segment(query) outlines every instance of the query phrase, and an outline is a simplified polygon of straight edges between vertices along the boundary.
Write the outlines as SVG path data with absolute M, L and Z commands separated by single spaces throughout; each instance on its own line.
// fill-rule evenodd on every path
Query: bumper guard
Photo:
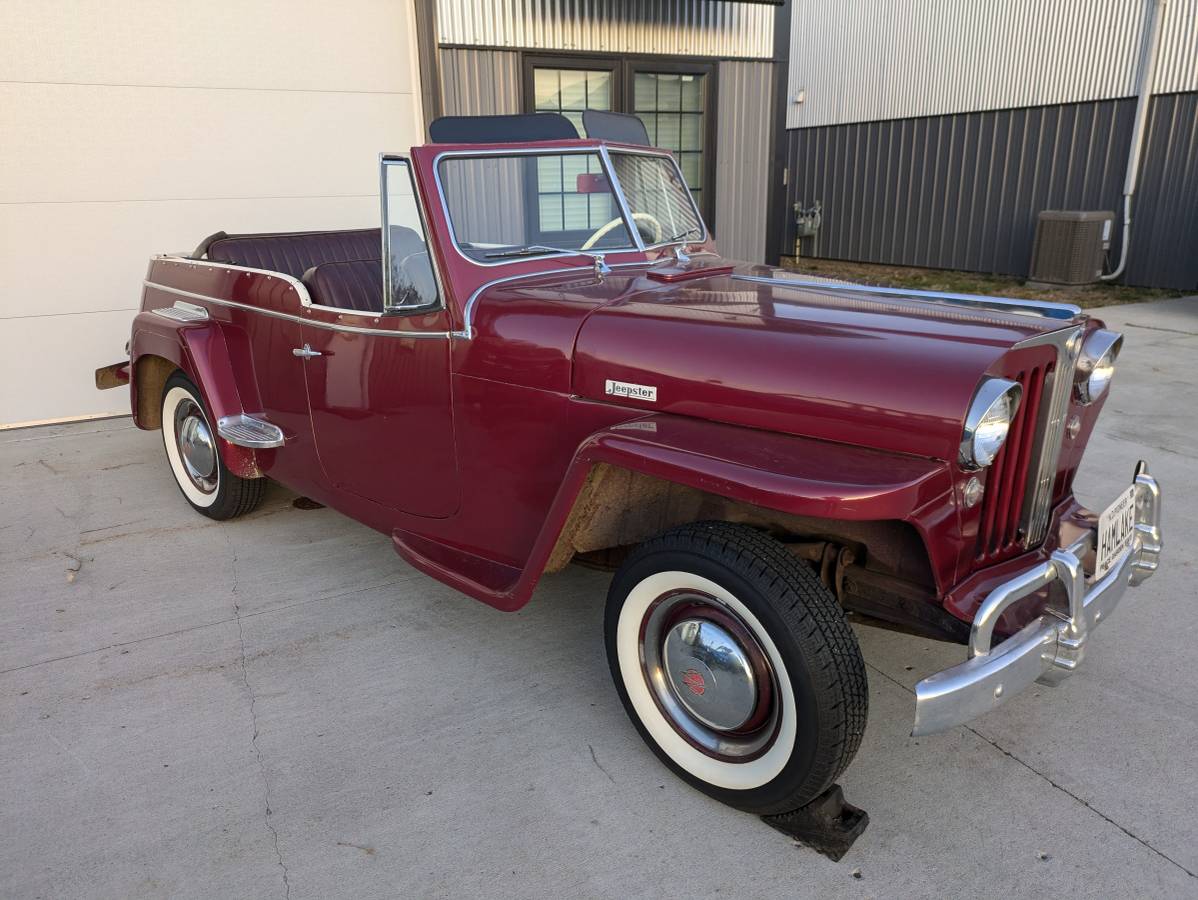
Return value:
M 1131 546 L 1103 578 L 1087 586 L 1082 560 L 1094 547 L 1097 529 L 1091 529 L 1067 547 L 1054 551 L 1049 559 L 993 589 L 974 616 L 969 643 L 969 657 L 964 663 L 926 677 L 916 685 L 916 714 L 912 736 L 930 735 L 969 721 L 993 709 L 1036 681 L 1053 686 L 1073 672 L 1082 660 L 1088 634 L 1114 610 L 1128 587 L 1139 585 L 1157 570 L 1162 544 L 1160 520 L 1161 490 L 1142 460 L 1135 469 L 1135 531 Z M 1068 599 L 1068 613 L 1050 609 L 1009 638 L 992 647 L 994 629 L 1003 612 L 1013 604 L 1059 580 Z

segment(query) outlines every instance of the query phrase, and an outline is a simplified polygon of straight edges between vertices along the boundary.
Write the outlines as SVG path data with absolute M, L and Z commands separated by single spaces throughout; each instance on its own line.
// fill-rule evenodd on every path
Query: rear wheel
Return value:
M 167 379 L 162 396 L 162 432 L 166 454 L 173 475 L 186 500 L 195 510 L 208 517 L 220 520 L 230 519 L 252 511 L 261 501 L 265 488 L 265 478 L 244 479 L 230 472 L 221 459 L 216 433 L 198 390 L 182 372 L 176 372 Z
M 643 544 L 633 552 L 614 578 L 606 607 L 606 641 L 610 667 L 621 698 L 638 731 L 663 762 L 694 787 L 735 807 L 761 815 L 789 811 L 814 799 L 838 777 L 855 755 L 864 731 L 868 705 L 866 674 L 856 639 L 834 597 L 810 569 L 774 540 L 743 525 L 710 522 L 683 526 Z

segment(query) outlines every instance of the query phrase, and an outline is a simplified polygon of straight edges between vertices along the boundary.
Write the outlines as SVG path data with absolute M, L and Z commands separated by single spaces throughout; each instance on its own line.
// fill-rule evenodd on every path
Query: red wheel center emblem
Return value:
M 693 694 L 698 695 L 702 695 L 705 690 L 705 680 L 702 674 L 695 669 L 691 668 L 683 672 L 681 676 L 682 681 Z

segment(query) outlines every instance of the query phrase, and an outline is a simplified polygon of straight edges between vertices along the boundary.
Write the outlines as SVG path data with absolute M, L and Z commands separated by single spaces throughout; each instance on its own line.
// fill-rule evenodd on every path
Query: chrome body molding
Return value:
M 188 291 L 146 280 L 143 284 L 149 288 L 200 301 L 261 314 L 270 317 L 297 322 L 305 326 L 327 330 L 377 336 L 416 339 L 446 339 L 450 333 L 445 331 L 434 331 L 426 332 L 404 331 L 337 324 L 299 316 Z M 371 314 L 376 322 L 381 320 L 381 315 Z M 276 277 L 286 277 L 275 273 Z M 325 307 L 315 307 L 322 309 L 332 309 Z
M 1051 513 L 1052 495 L 1067 422 L 1068 409 L 1081 342 L 1082 328 L 1078 327 L 1047 333 L 1017 343 L 1013 349 L 1017 350 L 1036 346 L 1053 345 L 1058 357 L 1054 369 L 1045 377 L 1040 402 L 1040 417 L 1034 433 L 1032 455 L 1028 471 L 1020 524 L 1023 547 L 1029 548 L 1039 545 L 1044 538 Z
M 1081 561 L 1095 548 L 1096 529 L 1089 530 L 1065 549 L 1059 549 L 1047 560 L 1014 577 L 993 590 L 979 608 L 972 624 L 967 661 L 929 676 L 916 685 L 916 710 L 913 737 L 936 733 L 964 723 L 996 707 L 1035 682 L 1052 685 L 1071 674 L 1081 662 L 1089 633 L 1110 616 L 1128 588 L 1142 583 L 1157 570 L 1162 547 L 1160 487 L 1141 460 L 1133 475 L 1136 490 L 1135 527 L 1132 545 L 1102 579 L 1087 584 Z M 1060 583 L 1067 599 L 1067 611 L 1050 610 L 1001 643 L 993 645 L 994 630 L 1003 613 L 1015 603 L 1054 583 Z
M 1063 320 L 1070 320 L 1082 314 L 1076 305 L 1042 301 L 939 292 L 813 281 L 779 277 L 733 274 L 732 279 L 794 288 L 859 293 L 942 303 L 955 306 L 1001 312 L 1007 312 Z
M 190 322 L 207 321 L 209 317 L 208 311 L 205 307 L 183 301 L 176 301 L 172 307 L 159 307 L 150 311 L 155 314 L 179 322 Z
M 563 274 L 587 274 L 588 265 L 576 266 L 523 273 L 494 279 L 479 286 L 468 298 L 463 311 L 463 329 L 451 333 L 453 337 L 470 340 L 473 336 L 472 320 L 475 304 L 482 293 L 488 289 L 500 284 L 543 276 Z M 649 267 L 657 264 L 659 260 L 651 261 L 636 261 L 606 264 L 609 270 L 624 268 Z
M 255 417 L 243 414 L 220 417 L 217 423 L 217 433 L 225 440 L 234 445 L 254 449 L 264 449 L 284 446 L 284 434 L 278 426 Z

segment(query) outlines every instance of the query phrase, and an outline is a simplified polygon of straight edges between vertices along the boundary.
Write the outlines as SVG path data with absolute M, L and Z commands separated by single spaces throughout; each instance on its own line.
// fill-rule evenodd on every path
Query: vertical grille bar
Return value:
M 1055 350 L 1055 359 L 1045 360 L 1010 377 L 1023 387 L 1023 398 L 1011 428 L 1008 440 L 991 467 L 979 514 L 976 556 L 979 563 L 990 564 L 1043 541 L 1047 528 L 1080 338 L 1081 328 L 1076 328 L 1037 336 L 1012 348 L 1017 351 L 1037 347 L 1050 347 Z
M 1070 330 L 1046 335 L 1057 348 L 1057 361 L 1045 382 L 1045 392 L 1051 396 L 1037 432 L 1035 457 L 1030 466 L 1023 506 L 1022 527 L 1024 547 L 1031 547 L 1040 543 L 1045 536 L 1051 510 L 1052 494 L 1061 450 L 1070 394 L 1080 345 L 1081 327 Z

